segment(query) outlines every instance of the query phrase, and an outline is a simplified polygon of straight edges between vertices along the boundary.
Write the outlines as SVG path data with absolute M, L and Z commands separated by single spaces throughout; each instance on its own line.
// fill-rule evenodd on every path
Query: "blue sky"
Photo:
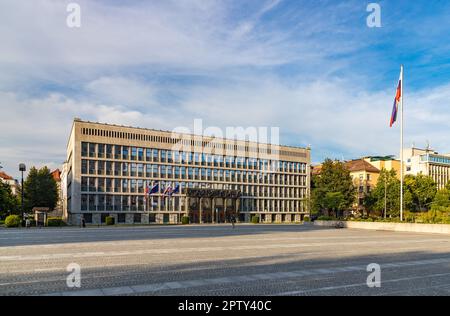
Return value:
M 66 6 L 70 1 L 44 0 L 29 1 L 3 0 L 0 4 L 0 108 L 3 120 L 0 126 L 0 161 L 5 171 L 15 176 L 18 163 L 56 168 L 64 161 L 66 144 L 73 117 L 79 117 L 88 120 L 169 130 L 182 126 L 191 127 L 194 119 L 201 118 L 206 126 L 275 126 L 280 128 L 280 143 L 299 146 L 312 145 L 313 162 L 321 162 L 325 157 L 350 159 L 365 155 L 397 154 L 399 150 L 398 126 L 388 129 L 388 122 L 401 63 L 405 64 L 405 145 L 423 146 L 428 140 L 437 151 L 450 152 L 450 140 L 447 132 L 450 125 L 450 3 L 446 1 L 378 1 L 381 7 L 381 28 L 369 28 L 366 24 L 368 1 L 230 0 L 192 0 L 130 1 L 125 5 L 118 1 L 75 1 L 81 5 L 81 29 L 71 29 L 66 26 Z

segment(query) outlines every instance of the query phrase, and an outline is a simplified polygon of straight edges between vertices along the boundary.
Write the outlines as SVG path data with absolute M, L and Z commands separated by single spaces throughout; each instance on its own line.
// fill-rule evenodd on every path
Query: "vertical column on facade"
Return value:
M 211 201 L 211 214 L 212 222 L 214 225 L 215 221 L 215 198 L 212 198 Z
M 187 195 L 185 198 L 185 212 L 186 216 L 190 217 L 189 216 L 189 198 Z
M 202 198 L 199 198 L 199 223 L 201 224 L 203 223 L 202 218 Z
M 241 199 L 237 198 L 235 200 L 234 198 L 235 208 L 235 217 L 236 221 L 239 221 L 239 205 L 240 200 Z

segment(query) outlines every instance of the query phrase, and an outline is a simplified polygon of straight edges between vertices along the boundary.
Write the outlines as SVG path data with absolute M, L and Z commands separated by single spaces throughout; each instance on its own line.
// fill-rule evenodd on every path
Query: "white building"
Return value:
M 441 154 L 429 148 L 423 149 L 412 147 L 413 148 L 404 149 L 403 154 L 404 154 L 405 172 L 406 176 L 407 174 L 416 175 L 421 174 L 432 177 L 437 184 L 438 189 L 442 189 L 450 180 L 450 154 Z
M 0 181 L 1 181 L 10 185 L 13 195 L 17 195 L 19 186 L 18 181 L 4 172 L 0 171 Z

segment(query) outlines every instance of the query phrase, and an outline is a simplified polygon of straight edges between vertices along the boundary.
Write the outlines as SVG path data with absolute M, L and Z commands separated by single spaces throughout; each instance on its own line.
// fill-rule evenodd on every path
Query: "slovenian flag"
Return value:
M 156 182 L 151 189 L 148 194 L 149 195 L 156 193 L 159 191 L 159 184 L 160 183 Z
M 390 127 L 392 127 L 395 122 L 396 122 L 399 109 L 402 96 L 402 73 L 400 73 L 400 76 L 398 84 L 394 101 L 393 108 L 390 121 Z
M 171 195 L 173 191 L 172 187 L 170 186 L 172 185 L 170 185 L 166 187 L 163 193 L 164 196 L 171 196 Z

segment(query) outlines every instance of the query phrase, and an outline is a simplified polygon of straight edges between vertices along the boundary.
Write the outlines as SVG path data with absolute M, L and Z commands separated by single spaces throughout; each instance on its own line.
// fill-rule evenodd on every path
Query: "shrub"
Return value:
M 66 223 L 61 219 L 63 218 L 57 217 L 51 217 L 47 218 L 47 226 L 50 227 L 55 227 L 66 226 Z
M 309 216 L 305 216 L 303 219 L 304 222 L 310 222 L 310 217 Z
M 21 225 L 21 221 L 20 216 L 16 215 L 10 215 L 6 217 L 5 222 L 5 226 L 8 227 L 19 227 Z
M 114 225 L 115 223 L 115 218 L 111 216 L 107 216 L 106 218 L 105 216 L 105 221 L 106 225 Z
M 0 220 L 0 225 L 4 225 L 5 222 L 2 220 Z
M 254 216 L 251 218 L 251 222 L 254 224 L 258 224 L 259 222 L 259 216 Z
M 187 216 L 183 216 L 181 219 L 181 223 L 184 225 L 186 225 L 190 223 L 190 218 Z
M 318 220 L 327 221 L 335 220 L 336 219 L 330 216 L 320 216 L 319 215 Z

